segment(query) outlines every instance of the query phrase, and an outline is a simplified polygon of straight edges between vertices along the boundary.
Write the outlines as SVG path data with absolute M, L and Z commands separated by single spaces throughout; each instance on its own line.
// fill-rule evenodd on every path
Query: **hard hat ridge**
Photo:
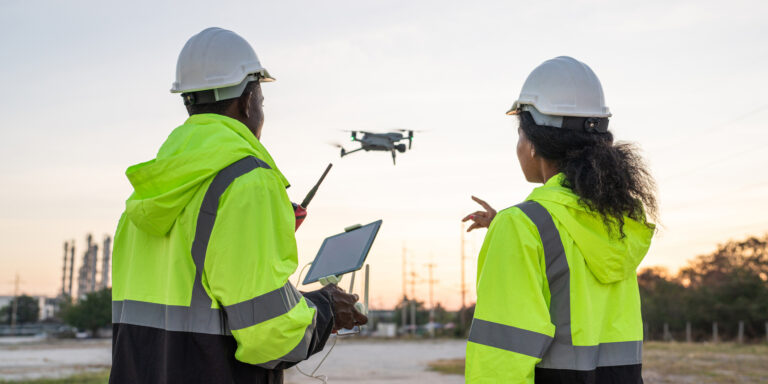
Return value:
M 179 55 L 176 70 L 176 79 L 171 88 L 171 93 L 182 93 L 186 94 L 212 90 L 205 94 L 213 96 L 197 95 L 193 103 L 198 104 L 240 97 L 248 82 L 253 81 L 265 82 L 274 80 L 260 62 L 255 52 L 249 43 L 242 37 L 231 31 L 219 28 L 212 27 L 206 29 L 191 37 L 186 43 Z M 189 102 L 191 98 L 185 96 L 185 103 Z

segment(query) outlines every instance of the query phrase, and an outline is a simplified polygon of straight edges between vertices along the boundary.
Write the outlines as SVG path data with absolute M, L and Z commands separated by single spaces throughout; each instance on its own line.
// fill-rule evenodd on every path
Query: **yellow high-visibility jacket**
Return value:
M 240 121 L 216 114 L 194 115 L 171 133 L 153 160 L 130 167 L 126 173 L 134 189 L 115 234 L 113 270 L 113 316 L 114 330 L 112 383 L 154 382 L 249 383 L 278 381 L 280 369 L 295 364 L 322 348 L 333 325 L 331 301 L 327 294 L 303 295 L 287 280 L 297 267 L 294 212 L 286 191 L 288 183 L 265 148 Z
M 468 383 L 636 383 L 641 382 L 640 374 L 643 333 L 636 269 L 649 248 L 655 227 L 625 217 L 624 238 L 620 238 L 617 228 L 609 230 L 599 215 L 579 203 L 579 197 L 563 185 L 564 175 L 558 174 L 533 191 L 524 203 L 499 212 L 492 222 L 479 255 L 477 277 L 477 304 L 467 346 L 466 379 Z

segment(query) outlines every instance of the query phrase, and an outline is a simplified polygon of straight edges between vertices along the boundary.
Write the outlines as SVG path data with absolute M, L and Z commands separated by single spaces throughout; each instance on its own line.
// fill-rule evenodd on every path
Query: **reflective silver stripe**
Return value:
M 250 300 L 226 307 L 224 313 L 219 309 L 165 305 L 154 303 L 128 300 L 112 302 L 112 315 L 113 323 L 120 323 L 144 326 L 174 331 L 190 332 L 223 335 L 231 335 L 230 329 L 239 329 L 246 328 L 286 313 L 298 304 L 302 296 L 288 281 L 283 287 Z M 225 314 L 228 321 L 224 321 Z
M 642 341 L 632 341 L 624 342 L 604 343 L 594 346 L 576 346 L 563 344 L 555 340 L 550 347 L 545 356 L 547 361 L 543 360 L 537 366 L 541 368 L 563 369 L 580 370 L 584 371 L 593 370 L 597 367 L 602 366 L 634 365 L 642 363 Z
M 198 215 L 191 253 L 196 270 L 190 307 L 210 309 L 212 301 L 202 284 L 202 278 L 208 245 L 213 229 L 221 197 L 235 179 L 257 168 L 272 169 L 265 162 L 253 156 L 249 156 L 235 162 L 226 167 L 218 172 L 210 184 L 204 196 Z
M 258 364 L 258 366 L 269 369 L 274 369 L 280 362 L 297 362 L 305 360 L 309 357 L 309 350 L 316 325 L 316 314 L 311 324 L 305 328 L 305 332 L 302 338 L 296 346 L 284 356 L 278 359 L 262 364 Z M 315 304 L 310 301 L 309 299 L 305 298 L 307 303 L 310 308 L 316 308 Z
M 599 349 L 597 366 L 612 366 L 642 364 L 642 340 L 633 341 L 606 343 L 602 343 L 598 346 Z
M 567 260 L 559 232 L 556 227 L 550 214 L 545 208 L 535 201 L 527 201 L 516 206 L 526 214 L 537 227 L 542 243 L 545 255 L 546 273 L 551 296 L 550 305 L 550 315 L 552 323 L 556 326 L 554 339 L 538 366 L 542 368 L 581 370 L 592 370 L 599 366 L 610 366 L 640 364 L 642 360 L 642 341 L 634 341 L 610 343 L 604 343 L 594 346 L 573 346 L 571 330 L 570 275 Z
M 156 328 L 170 331 L 189 332 L 219 335 L 227 335 L 231 334 L 222 318 L 224 313 L 218 309 L 208 309 L 207 314 L 200 311 L 194 312 L 191 307 L 167 305 L 147 302 L 125 300 L 125 301 L 112 301 L 112 318 L 114 323 L 128 324 Z
M 553 338 L 543 334 L 519 328 L 487 321 L 476 318 L 473 319 L 469 336 L 469 341 L 476 343 L 522 354 L 541 359 L 547 350 Z
M 252 299 L 228 306 L 224 307 L 229 323 L 230 329 L 235 330 L 246 328 L 254 325 L 285 314 L 297 305 L 302 296 L 290 282 L 286 282 L 284 286 L 278 289 L 259 296 Z

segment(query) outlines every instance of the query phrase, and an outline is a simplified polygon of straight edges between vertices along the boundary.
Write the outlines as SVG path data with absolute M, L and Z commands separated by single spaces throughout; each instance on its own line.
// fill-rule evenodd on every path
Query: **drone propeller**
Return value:
M 400 129 L 396 129 L 396 131 L 402 132 L 408 134 L 407 138 L 409 142 L 408 147 L 409 151 L 412 147 L 412 144 L 414 136 L 414 132 L 425 132 L 422 130 L 412 130 Z
M 341 131 L 349 133 L 351 133 L 351 137 L 352 141 L 357 141 L 357 134 L 360 133 L 366 134 L 371 132 L 364 131 L 350 130 L 341 130 Z
M 329 142 L 326 144 L 333 146 L 337 148 L 340 148 L 340 153 L 341 157 L 343 157 L 347 155 L 348 153 L 345 149 L 340 143 L 336 142 Z
M 428 130 L 422 130 L 404 129 L 395 129 L 395 131 L 413 133 L 417 133 L 428 132 Z

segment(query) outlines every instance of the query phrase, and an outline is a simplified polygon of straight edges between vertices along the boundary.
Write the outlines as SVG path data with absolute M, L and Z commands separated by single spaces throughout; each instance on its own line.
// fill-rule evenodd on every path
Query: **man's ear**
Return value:
M 239 99 L 238 102 L 240 111 L 239 111 L 242 116 L 245 116 L 246 119 L 250 118 L 251 109 L 250 106 L 253 100 L 254 96 L 253 92 L 246 91 Z

